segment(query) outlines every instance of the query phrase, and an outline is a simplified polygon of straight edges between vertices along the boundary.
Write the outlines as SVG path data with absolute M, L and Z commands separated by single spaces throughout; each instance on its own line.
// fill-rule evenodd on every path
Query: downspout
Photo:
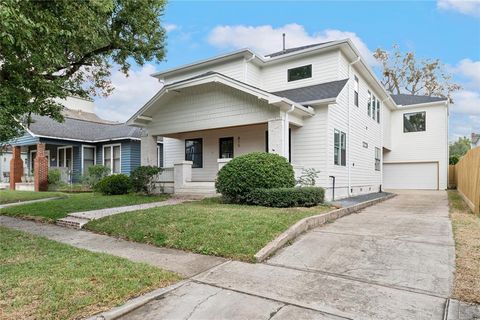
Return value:
M 348 159 L 347 163 L 348 169 L 347 168 L 348 176 L 348 196 L 351 196 L 351 160 L 350 156 L 351 152 L 351 143 L 350 145 L 351 137 L 351 118 L 350 114 L 351 114 L 350 110 L 351 106 L 350 106 L 351 84 L 351 78 L 352 80 L 351 73 L 351 67 L 362 59 L 359 57 L 354 61 L 350 63 L 349 62 L 348 73 L 349 80 L 348 84 L 347 104 L 348 108 L 347 109 L 348 114 L 347 118 L 348 120 L 347 124 L 348 128 L 347 132 L 347 153 Z
M 289 149 L 289 113 L 293 112 L 295 108 L 296 107 L 292 104 L 289 109 L 285 112 L 284 121 L 284 129 L 285 127 L 284 134 L 284 155 L 287 160 L 289 160 L 289 151 L 291 154 L 291 151 Z

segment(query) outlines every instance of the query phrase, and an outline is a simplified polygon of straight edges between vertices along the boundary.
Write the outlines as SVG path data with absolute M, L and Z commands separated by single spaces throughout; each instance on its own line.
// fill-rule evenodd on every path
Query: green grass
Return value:
M 24 191 L 20 191 L 0 190 L 0 205 L 3 204 L 40 199 L 53 197 L 66 196 L 64 193 L 56 192 L 42 192 Z
M 178 275 L 144 264 L 131 262 L 125 259 L 99 253 L 94 253 L 81 249 L 76 248 L 40 237 L 0 227 L 0 319 L 70 319 L 90 316 L 98 312 L 106 310 L 123 303 L 128 299 L 154 289 L 172 284 L 180 279 Z
M 139 242 L 149 243 L 154 245 L 187 250 L 204 254 L 221 256 L 246 261 L 253 261 L 255 253 L 294 223 L 305 217 L 328 211 L 332 208 L 325 206 L 320 206 L 312 208 L 298 208 L 284 209 L 226 204 L 222 204 L 219 199 L 208 199 L 200 201 L 161 207 L 140 211 L 120 214 L 92 221 L 86 225 L 87 229 Z
M 43 202 L 31 204 L 21 205 L 0 209 L 0 215 L 5 215 L 22 218 L 39 220 L 47 222 L 51 222 L 64 217 L 70 213 L 99 209 L 132 205 L 166 200 L 168 195 L 150 196 L 146 196 L 133 194 L 110 196 L 106 196 L 96 193 L 81 193 L 79 194 L 70 194 L 68 198 Z

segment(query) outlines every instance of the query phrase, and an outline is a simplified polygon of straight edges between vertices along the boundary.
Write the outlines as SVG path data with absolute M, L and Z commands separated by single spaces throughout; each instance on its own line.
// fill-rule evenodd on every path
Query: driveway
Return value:
M 307 233 L 263 264 L 251 264 L 233 261 L 224 263 L 196 276 L 183 286 L 167 294 L 160 300 L 153 301 L 127 315 L 124 319 L 274 319 L 444 319 L 445 310 L 452 288 L 455 258 L 453 238 L 448 212 L 448 201 L 446 192 L 413 191 L 401 193 L 396 197 Z

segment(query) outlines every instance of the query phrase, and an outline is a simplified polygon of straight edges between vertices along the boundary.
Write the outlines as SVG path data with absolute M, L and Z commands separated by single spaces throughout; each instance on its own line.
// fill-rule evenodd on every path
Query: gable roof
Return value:
M 35 115 L 33 117 L 32 115 L 33 121 L 28 129 L 35 136 L 79 141 L 96 142 L 124 139 L 139 139 L 142 133 L 142 129 L 129 126 L 124 123 L 101 123 L 66 117 L 62 123 L 56 121 L 48 117 Z
M 342 80 L 332 81 L 330 82 L 293 89 L 286 90 L 274 92 L 272 94 L 290 99 L 291 100 L 302 104 L 306 104 L 307 102 L 311 102 L 328 99 L 336 98 L 342 90 L 349 79 L 344 79 Z
M 449 99 L 445 98 L 437 97 L 433 97 L 421 95 L 399 94 L 394 95 L 392 94 L 391 96 L 397 105 L 405 105 L 403 106 L 410 105 L 421 104 L 426 103 L 443 101 L 447 101 Z
M 333 41 L 328 41 L 326 42 L 318 43 L 307 45 L 296 47 L 290 48 L 280 51 L 265 55 L 265 57 L 269 57 L 271 58 L 294 52 L 303 50 L 326 44 L 331 42 Z

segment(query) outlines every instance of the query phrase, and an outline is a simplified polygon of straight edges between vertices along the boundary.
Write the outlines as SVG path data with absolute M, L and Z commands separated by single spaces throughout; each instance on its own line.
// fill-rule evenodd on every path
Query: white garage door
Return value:
M 385 163 L 383 167 L 384 175 L 384 189 L 431 189 L 438 190 L 438 162 L 429 162 L 427 163 Z

